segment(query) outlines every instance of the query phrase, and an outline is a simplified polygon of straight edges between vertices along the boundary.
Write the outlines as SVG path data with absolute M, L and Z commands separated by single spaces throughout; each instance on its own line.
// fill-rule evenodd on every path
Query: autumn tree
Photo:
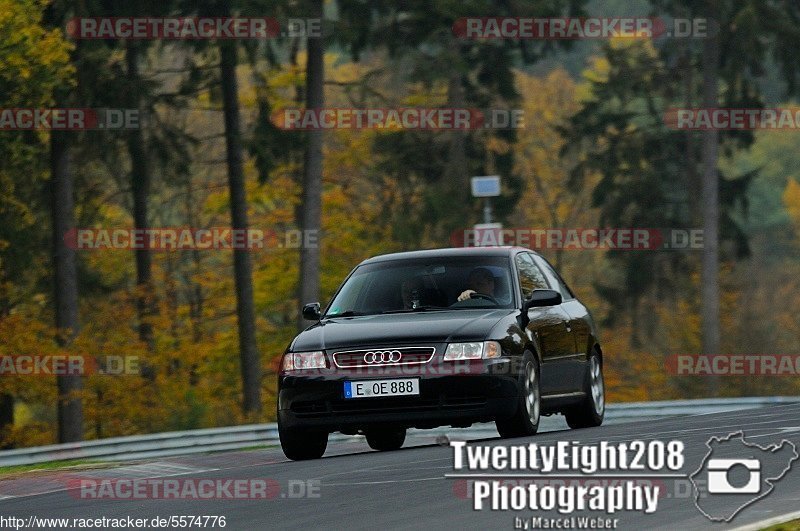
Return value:
M 602 46 L 602 56 L 595 58 L 585 75 L 589 95 L 563 131 L 568 141 L 562 153 L 580 156 L 572 172 L 572 186 L 578 191 L 596 174 L 600 178 L 593 187 L 592 202 L 600 211 L 600 226 L 689 229 L 693 222 L 690 212 L 691 195 L 687 177 L 700 173 L 685 168 L 699 168 L 700 159 L 686 160 L 686 134 L 669 128 L 664 118 L 667 111 L 681 96 L 669 69 L 652 43 L 641 39 L 616 39 Z M 647 297 L 668 297 L 687 284 L 678 280 L 685 279 L 693 265 L 690 255 L 684 252 L 634 252 L 611 250 L 607 254 L 616 267 L 596 287 L 601 296 L 612 305 L 608 325 L 618 318 L 631 318 L 631 346 L 636 347 L 655 334 L 657 327 L 656 317 L 642 306 Z M 740 204 L 752 173 L 720 177 L 723 237 L 735 245 L 734 256 L 747 253 L 746 240 L 731 214 Z
M 41 191 L 50 169 L 40 161 L 47 160 L 48 144 L 45 134 L 27 131 L 11 131 L 0 136 L 0 321 L 9 318 L 10 314 L 35 293 L 39 282 L 47 273 L 39 267 L 32 267 L 32 263 L 41 263 L 44 256 L 41 250 L 49 246 L 40 228 L 46 222 L 49 205 L 41 200 Z M 69 62 L 70 45 L 65 41 L 61 32 L 43 27 L 41 4 L 12 0 L 1 0 L 0 5 L 0 88 L 0 108 L 52 107 L 57 89 L 73 82 L 74 69 Z M 58 404 L 59 413 L 65 419 L 62 439 L 81 439 L 79 411 L 75 409 L 75 401 L 70 401 L 69 406 Z M 4 431 L 14 420 L 14 394 L 5 390 L 0 395 L 0 431 Z M 66 393 L 72 386 L 63 381 L 59 387 Z M 78 431 L 66 426 L 71 424 L 78 426 Z M 65 324 L 72 325 L 61 312 Z M 70 419 L 69 413 L 77 415 Z
M 323 144 L 323 131 L 318 129 L 307 132 L 306 149 L 303 168 L 302 195 L 299 212 L 299 226 L 303 233 L 318 234 L 321 228 L 322 202 Z M 308 35 L 307 42 L 306 82 L 306 109 L 317 112 L 324 106 L 324 35 Z M 320 252 L 317 245 L 301 247 L 300 258 L 299 298 L 301 303 L 320 301 Z M 313 19 L 322 20 L 323 12 L 323 0 L 311 0 L 309 14 Z M 300 315 L 299 329 L 305 327 Z
M 585 1 L 569 0 L 545 3 L 509 4 L 487 0 L 464 3 L 454 6 L 447 2 L 409 2 L 399 6 L 392 2 L 369 2 L 353 0 L 341 3 L 338 37 L 355 59 L 368 50 L 385 50 L 398 70 L 394 78 L 409 83 L 385 94 L 378 94 L 372 99 L 380 106 L 464 107 L 484 109 L 514 109 L 519 101 L 513 71 L 514 66 L 533 63 L 556 48 L 570 44 L 528 40 L 473 40 L 462 38 L 454 27 L 462 17 L 501 16 L 544 17 L 581 16 Z M 410 212 L 405 208 L 387 213 L 398 237 L 409 246 L 428 245 L 447 245 L 452 231 L 470 226 L 480 218 L 480 206 L 469 195 L 468 179 L 474 175 L 500 174 L 503 179 L 503 194 L 494 201 L 497 218 L 506 219 L 516 206 L 525 176 L 515 173 L 511 148 L 517 131 L 510 129 L 441 132 L 405 130 L 376 138 L 376 157 L 379 169 L 398 183 L 401 190 L 422 189 L 423 197 L 418 209 Z
M 684 64 L 702 68 L 702 84 L 698 95 L 687 94 L 688 102 L 701 102 L 705 108 L 763 107 L 759 79 L 764 77 L 767 63 L 773 60 L 790 94 L 796 94 L 799 88 L 800 71 L 797 52 L 800 40 L 797 24 L 800 20 L 800 6 L 778 0 L 705 0 L 699 3 L 688 0 L 653 0 L 654 7 L 676 17 L 705 18 L 707 30 L 696 46 L 671 43 L 664 47 L 663 57 L 668 61 L 682 55 Z M 702 132 L 702 223 L 705 241 L 702 259 L 702 351 L 711 355 L 720 351 L 720 301 L 719 282 L 720 240 L 725 238 L 725 221 L 720 206 L 725 194 L 718 170 L 720 150 L 731 149 L 731 142 L 735 141 L 739 148 L 752 143 L 752 134 L 748 132 L 720 133 L 717 129 L 710 128 Z M 672 78 L 673 83 L 678 84 L 680 78 Z

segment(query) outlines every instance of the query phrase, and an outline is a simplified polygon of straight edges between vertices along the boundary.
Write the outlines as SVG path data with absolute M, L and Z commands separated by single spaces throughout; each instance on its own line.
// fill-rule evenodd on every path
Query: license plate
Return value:
M 414 378 L 410 379 L 394 379 L 378 380 L 344 381 L 344 396 L 346 399 L 355 398 L 364 398 L 394 396 L 404 396 L 419 395 L 419 378 Z

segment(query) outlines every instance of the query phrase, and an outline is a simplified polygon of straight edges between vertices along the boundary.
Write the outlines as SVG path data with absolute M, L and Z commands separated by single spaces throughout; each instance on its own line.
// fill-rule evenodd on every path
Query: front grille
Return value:
M 402 365 L 424 364 L 430 361 L 435 353 L 435 347 L 413 346 L 405 347 L 381 347 L 334 352 L 333 357 L 335 365 L 339 368 L 376 367 Z

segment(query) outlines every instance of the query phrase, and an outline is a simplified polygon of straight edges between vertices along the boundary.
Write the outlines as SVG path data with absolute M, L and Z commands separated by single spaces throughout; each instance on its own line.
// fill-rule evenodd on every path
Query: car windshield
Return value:
M 339 317 L 424 311 L 459 310 L 473 308 L 510 308 L 514 306 L 513 284 L 508 257 L 499 257 L 464 256 L 460 257 L 439 257 L 419 259 L 402 259 L 375 263 L 359 266 L 343 285 L 329 306 L 324 317 Z M 470 298 L 459 302 L 458 297 L 466 290 L 474 290 Z

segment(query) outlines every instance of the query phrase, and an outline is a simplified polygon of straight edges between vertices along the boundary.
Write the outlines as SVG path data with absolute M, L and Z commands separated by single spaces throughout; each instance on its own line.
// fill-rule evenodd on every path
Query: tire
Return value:
M 585 398 L 580 404 L 563 412 L 568 426 L 573 429 L 577 429 L 600 426 L 603 422 L 605 409 L 605 391 L 600 354 L 594 349 L 590 356 L 584 386 Z
M 526 353 L 522 361 L 522 368 L 519 378 L 519 389 L 518 402 L 516 411 L 510 419 L 496 419 L 497 430 L 502 438 L 510 438 L 534 435 L 538 430 L 541 413 L 540 372 L 538 361 L 530 353 Z
M 369 430 L 365 433 L 368 445 L 373 449 L 379 451 L 390 451 L 399 449 L 403 446 L 406 436 L 406 428 L 399 428 L 397 429 L 381 429 Z
M 328 432 L 323 432 L 282 428 L 279 423 L 279 436 L 282 449 L 287 458 L 294 461 L 317 459 L 321 458 L 326 449 L 328 440 Z

